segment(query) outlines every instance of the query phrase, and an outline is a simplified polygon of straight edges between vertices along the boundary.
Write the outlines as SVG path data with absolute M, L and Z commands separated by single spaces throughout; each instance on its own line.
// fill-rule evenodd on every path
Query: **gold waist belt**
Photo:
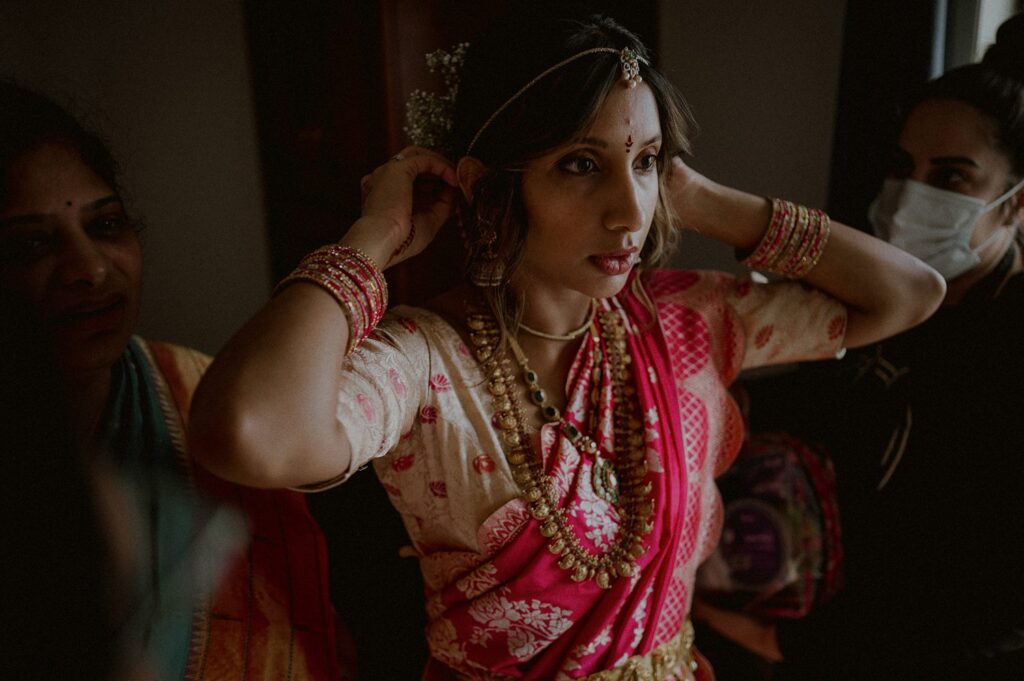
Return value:
M 648 653 L 631 657 L 614 669 L 595 673 L 582 678 L 588 681 L 694 681 L 697 664 L 691 650 L 694 640 L 694 630 L 691 622 L 687 619 L 677 634 Z
M 694 628 L 687 618 L 677 634 L 648 653 L 631 657 L 615 669 L 598 672 L 582 678 L 578 681 L 694 681 L 697 664 L 691 650 L 694 640 Z M 472 677 L 479 679 L 506 679 L 510 677 L 495 675 L 496 676 Z M 460 681 L 470 678 L 466 676 L 455 675 Z

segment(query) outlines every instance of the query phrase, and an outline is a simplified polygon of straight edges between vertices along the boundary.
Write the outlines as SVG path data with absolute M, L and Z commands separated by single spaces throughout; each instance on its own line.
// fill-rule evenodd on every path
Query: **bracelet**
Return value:
M 818 209 L 812 209 L 780 199 L 772 199 L 772 215 L 764 235 L 752 253 L 741 261 L 745 266 L 770 272 L 794 279 L 805 277 L 818 263 L 826 245 L 830 231 L 830 220 L 827 214 Z
M 330 294 L 338 303 L 346 317 L 349 325 L 349 338 L 345 353 L 346 357 L 365 339 L 381 320 L 387 307 L 388 291 L 386 282 L 381 271 L 367 254 L 356 248 L 335 244 L 322 247 L 305 256 L 293 271 L 274 288 L 273 295 L 277 295 L 283 288 L 297 281 L 306 281 L 317 285 Z

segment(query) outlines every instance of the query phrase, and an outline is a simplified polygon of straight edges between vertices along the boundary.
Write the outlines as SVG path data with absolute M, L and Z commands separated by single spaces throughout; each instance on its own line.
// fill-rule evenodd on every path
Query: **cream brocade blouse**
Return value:
M 403 306 L 395 307 L 347 361 L 336 413 L 351 447 L 352 465 L 340 478 L 304 490 L 313 491 L 336 485 L 370 462 L 403 521 L 419 557 L 426 585 L 434 592 L 483 561 L 512 536 L 527 513 L 492 423 L 493 399 L 473 354 L 446 320 L 425 309 Z M 796 282 L 765 283 L 722 273 L 662 270 L 651 273 L 645 287 L 656 305 L 676 376 L 655 378 L 675 381 L 679 389 L 689 481 L 695 508 L 689 509 L 691 547 L 678 578 L 692 586 L 696 568 L 718 541 L 722 505 L 713 479 L 733 460 L 742 440 L 742 422 L 734 402 L 724 390 L 742 369 L 801 360 L 835 357 L 841 349 L 847 320 L 845 306 L 828 296 Z M 545 452 L 556 438 L 550 424 L 534 435 Z M 579 417 L 587 407 L 578 398 L 565 406 Z M 657 428 L 657 415 L 648 416 L 648 428 Z M 594 531 L 600 532 L 600 517 L 594 517 Z M 660 462 L 649 461 L 654 471 Z

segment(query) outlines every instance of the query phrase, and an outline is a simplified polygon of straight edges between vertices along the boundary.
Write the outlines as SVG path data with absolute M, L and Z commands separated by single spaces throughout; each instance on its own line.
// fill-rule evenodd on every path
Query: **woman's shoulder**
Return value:
M 370 336 L 390 341 L 394 344 L 404 346 L 410 343 L 424 343 L 428 346 L 450 342 L 460 338 L 460 333 L 454 322 L 428 307 L 402 304 L 396 306 L 388 311 L 381 322 Z
M 430 305 L 413 305 L 401 304 L 390 309 L 379 324 L 351 355 L 352 366 L 379 367 L 384 366 L 410 374 L 418 374 L 424 370 L 459 373 L 468 369 L 469 360 L 472 356 L 466 333 L 465 324 Z
M 726 297 L 735 293 L 736 289 L 745 281 L 753 283 L 749 275 L 740 277 L 726 272 L 711 270 L 656 269 L 644 274 L 642 281 L 644 289 L 656 306 L 660 307 L 673 304 L 681 304 L 691 307 L 702 307 L 719 303 Z
M 175 382 L 179 382 L 192 389 L 210 364 L 213 358 L 209 355 L 193 348 L 165 341 L 148 339 L 133 335 L 129 343 L 143 353 L 147 360 L 167 378 L 173 378 Z
M 199 350 L 186 346 L 168 341 L 148 339 L 137 335 L 132 337 L 132 342 L 136 343 L 147 348 L 151 352 L 158 352 L 169 357 L 173 357 L 175 361 L 184 362 L 194 362 L 207 365 L 212 361 L 212 356 Z
M 429 343 L 442 343 L 446 345 L 462 343 L 467 344 L 469 340 L 466 319 L 470 306 L 468 293 L 460 288 L 456 288 L 418 305 L 399 305 L 391 309 L 378 329 L 387 329 L 396 330 L 396 326 L 410 333 L 419 334 Z

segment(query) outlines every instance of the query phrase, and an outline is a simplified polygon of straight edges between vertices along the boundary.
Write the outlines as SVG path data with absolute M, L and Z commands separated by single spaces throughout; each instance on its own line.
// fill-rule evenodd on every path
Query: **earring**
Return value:
M 470 277 L 471 282 L 478 287 L 496 287 L 501 285 L 504 274 L 504 263 L 500 260 L 494 250 L 494 244 L 498 238 L 494 228 L 487 228 L 481 232 L 483 248 L 480 260 L 473 265 Z

